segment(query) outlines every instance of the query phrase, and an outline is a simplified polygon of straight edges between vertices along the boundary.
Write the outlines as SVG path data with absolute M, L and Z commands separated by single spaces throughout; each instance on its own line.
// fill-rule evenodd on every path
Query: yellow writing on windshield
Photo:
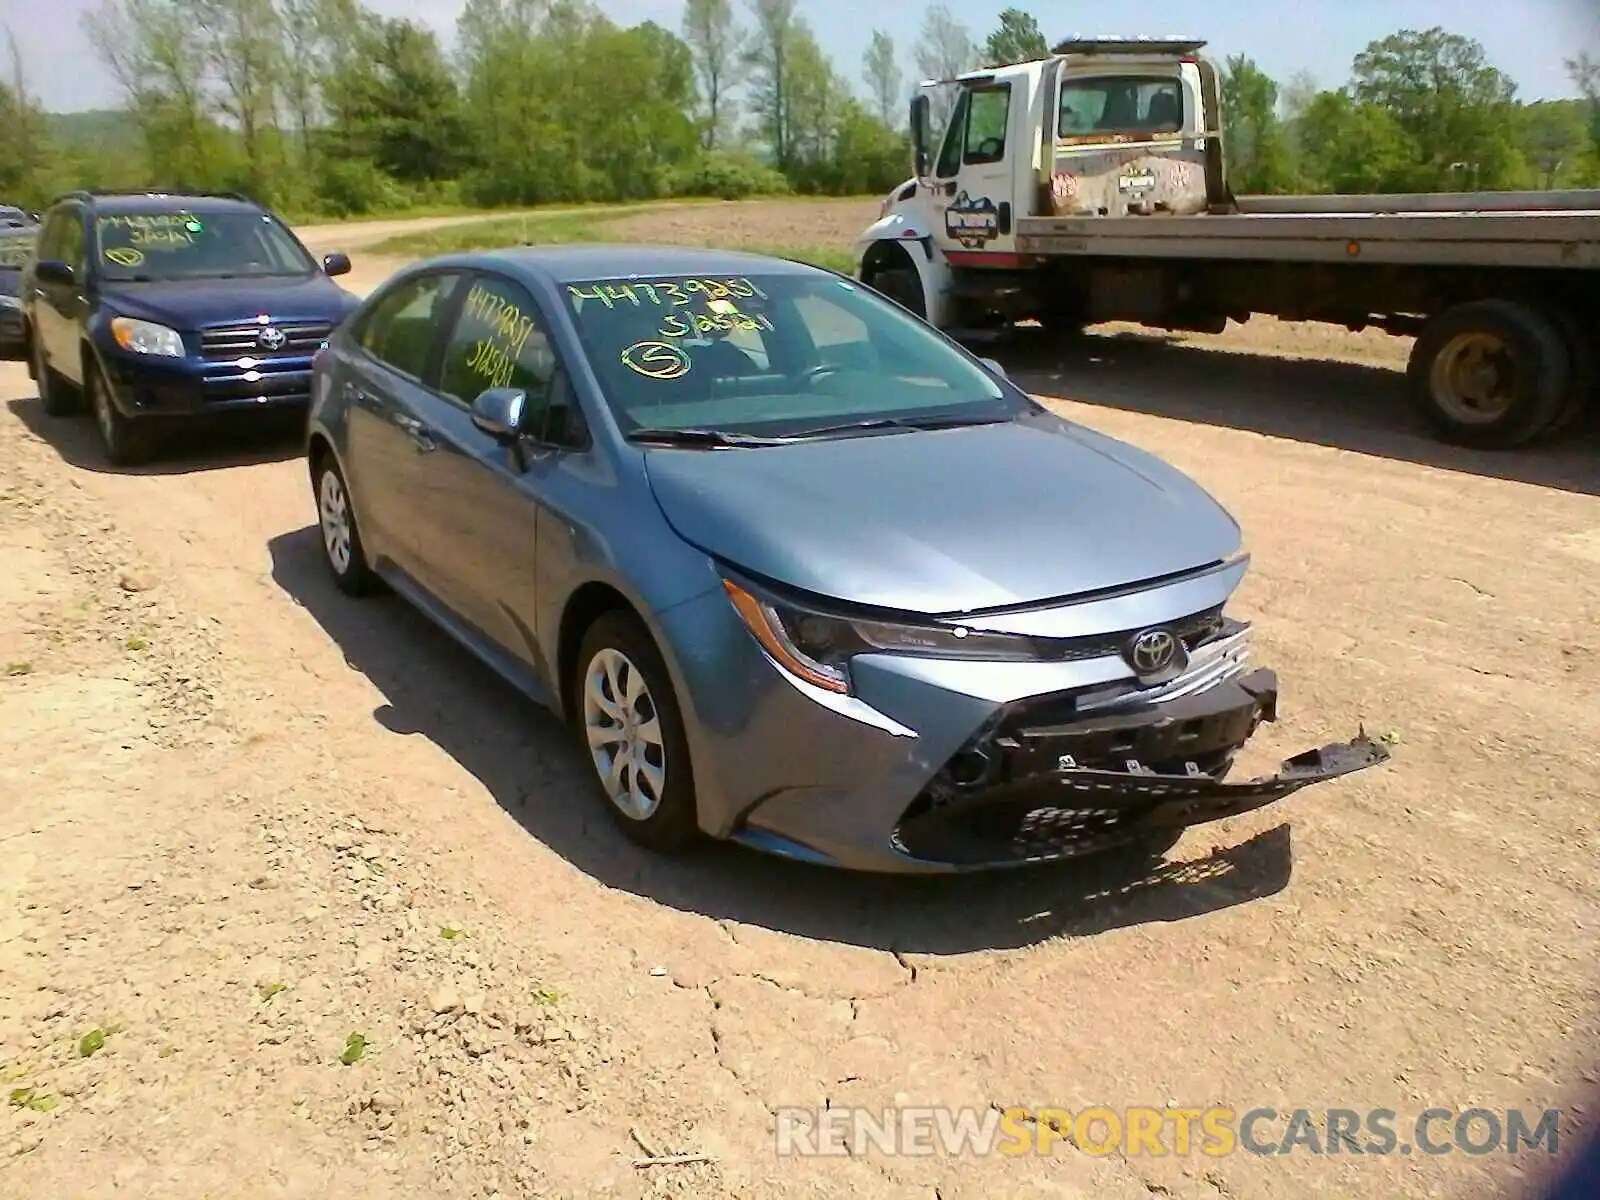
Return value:
M 99 224 L 102 229 L 152 230 L 157 229 L 182 229 L 192 232 L 200 232 L 203 226 L 192 214 L 184 213 L 167 214 L 142 214 L 105 216 L 99 218 Z
M 637 374 L 656 380 L 670 380 L 679 378 L 688 373 L 692 364 L 686 352 L 679 347 L 666 342 L 645 340 L 635 343 L 624 349 L 620 355 L 622 363 Z
M 144 255 L 140 250 L 130 247 L 113 247 L 105 250 L 103 256 L 108 261 L 125 268 L 135 268 L 144 262 Z
M 188 230 L 178 227 L 135 229 L 130 232 L 129 239 L 132 245 L 144 249 L 168 249 L 188 247 L 194 245 L 194 237 Z
M 684 306 L 713 299 L 767 297 L 758 284 L 745 277 L 722 279 L 701 278 L 599 281 L 585 286 L 567 285 L 569 297 L 581 302 L 592 300 L 611 308 L 624 304 L 640 306 L 646 303 L 661 306 Z

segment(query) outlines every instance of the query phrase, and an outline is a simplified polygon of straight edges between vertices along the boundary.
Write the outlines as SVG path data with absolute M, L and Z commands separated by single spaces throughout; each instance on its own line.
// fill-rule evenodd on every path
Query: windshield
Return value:
M 867 420 L 1002 420 L 1033 411 L 1032 402 L 1012 389 L 1002 388 L 987 371 L 945 342 L 938 334 L 864 286 L 835 276 L 779 274 L 744 277 L 636 277 L 592 280 L 566 285 L 566 298 L 587 353 L 624 434 L 636 430 L 715 430 L 723 433 L 784 436 Z
M 110 280 L 178 280 L 204 278 L 305 275 L 316 271 L 316 264 L 285 227 L 267 214 L 236 212 L 194 214 L 179 212 L 99 216 L 96 223 L 102 272 Z
M 1063 82 L 1060 95 L 1058 135 L 1068 137 L 1106 133 L 1171 133 L 1181 131 L 1183 122 L 1183 87 L 1179 78 L 1158 76 L 1146 77 L 1114 76 L 1094 78 L 1069 79 Z

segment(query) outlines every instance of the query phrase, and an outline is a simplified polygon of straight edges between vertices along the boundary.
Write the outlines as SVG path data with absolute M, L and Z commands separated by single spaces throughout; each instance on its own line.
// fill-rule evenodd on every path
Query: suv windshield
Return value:
M 105 278 L 112 280 L 180 280 L 202 278 L 306 275 L 316 271 L 316 264 L 289 231 L 269 215 L 249 212 L 193 213 L 180 210 L 166 213 L 110 214 L 97 216 L 98 255 Z
M 584 346 L 623 432 L 688 430 L 787 437 L 865 423 L 1004 421 L 1035 410 L 1028 398 L 999 384 L 985 369 L 946 343 L 942 337 L 866 287 L 836 276 L 787 273 L 738 277 L 627 277 L 572 282 L 563 289 Z

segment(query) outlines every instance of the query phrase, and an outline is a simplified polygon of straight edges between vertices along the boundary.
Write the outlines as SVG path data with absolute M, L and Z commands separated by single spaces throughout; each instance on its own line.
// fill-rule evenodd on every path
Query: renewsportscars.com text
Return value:
M 1559 1109 L 1538 1110 L 1432 1107 L 1405 1118 L 1392 1109 L 1320 1109 L 1135 1107 L 1115 1109 L 901 1107 L 882 1109 L 838 1107 L 824 1109 L 780 1108 L 775 1111 L 776 1152 L 781 1156 L 944 1155 L 1047 1155 L 1066 1145 L 1092 1155 L 1225 1157 L 1241 1151 L 1257 1155 L 1470 1155 L 1515 1154 L 1534 1149 L 1555 1156 L 1558 1144 Z

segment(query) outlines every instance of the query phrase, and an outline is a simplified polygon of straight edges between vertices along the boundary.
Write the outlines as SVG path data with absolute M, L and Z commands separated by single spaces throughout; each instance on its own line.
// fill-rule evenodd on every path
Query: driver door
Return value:
M 937 209 L 941 210 L 934 238 L 946 255 L 969 261 L 977 254 L 1015 254 L 1014 156 L 1020 141 L 1012 135 L 1013 85 L 1006 81 L 964 87 L 953 113 L 935 167 Z

